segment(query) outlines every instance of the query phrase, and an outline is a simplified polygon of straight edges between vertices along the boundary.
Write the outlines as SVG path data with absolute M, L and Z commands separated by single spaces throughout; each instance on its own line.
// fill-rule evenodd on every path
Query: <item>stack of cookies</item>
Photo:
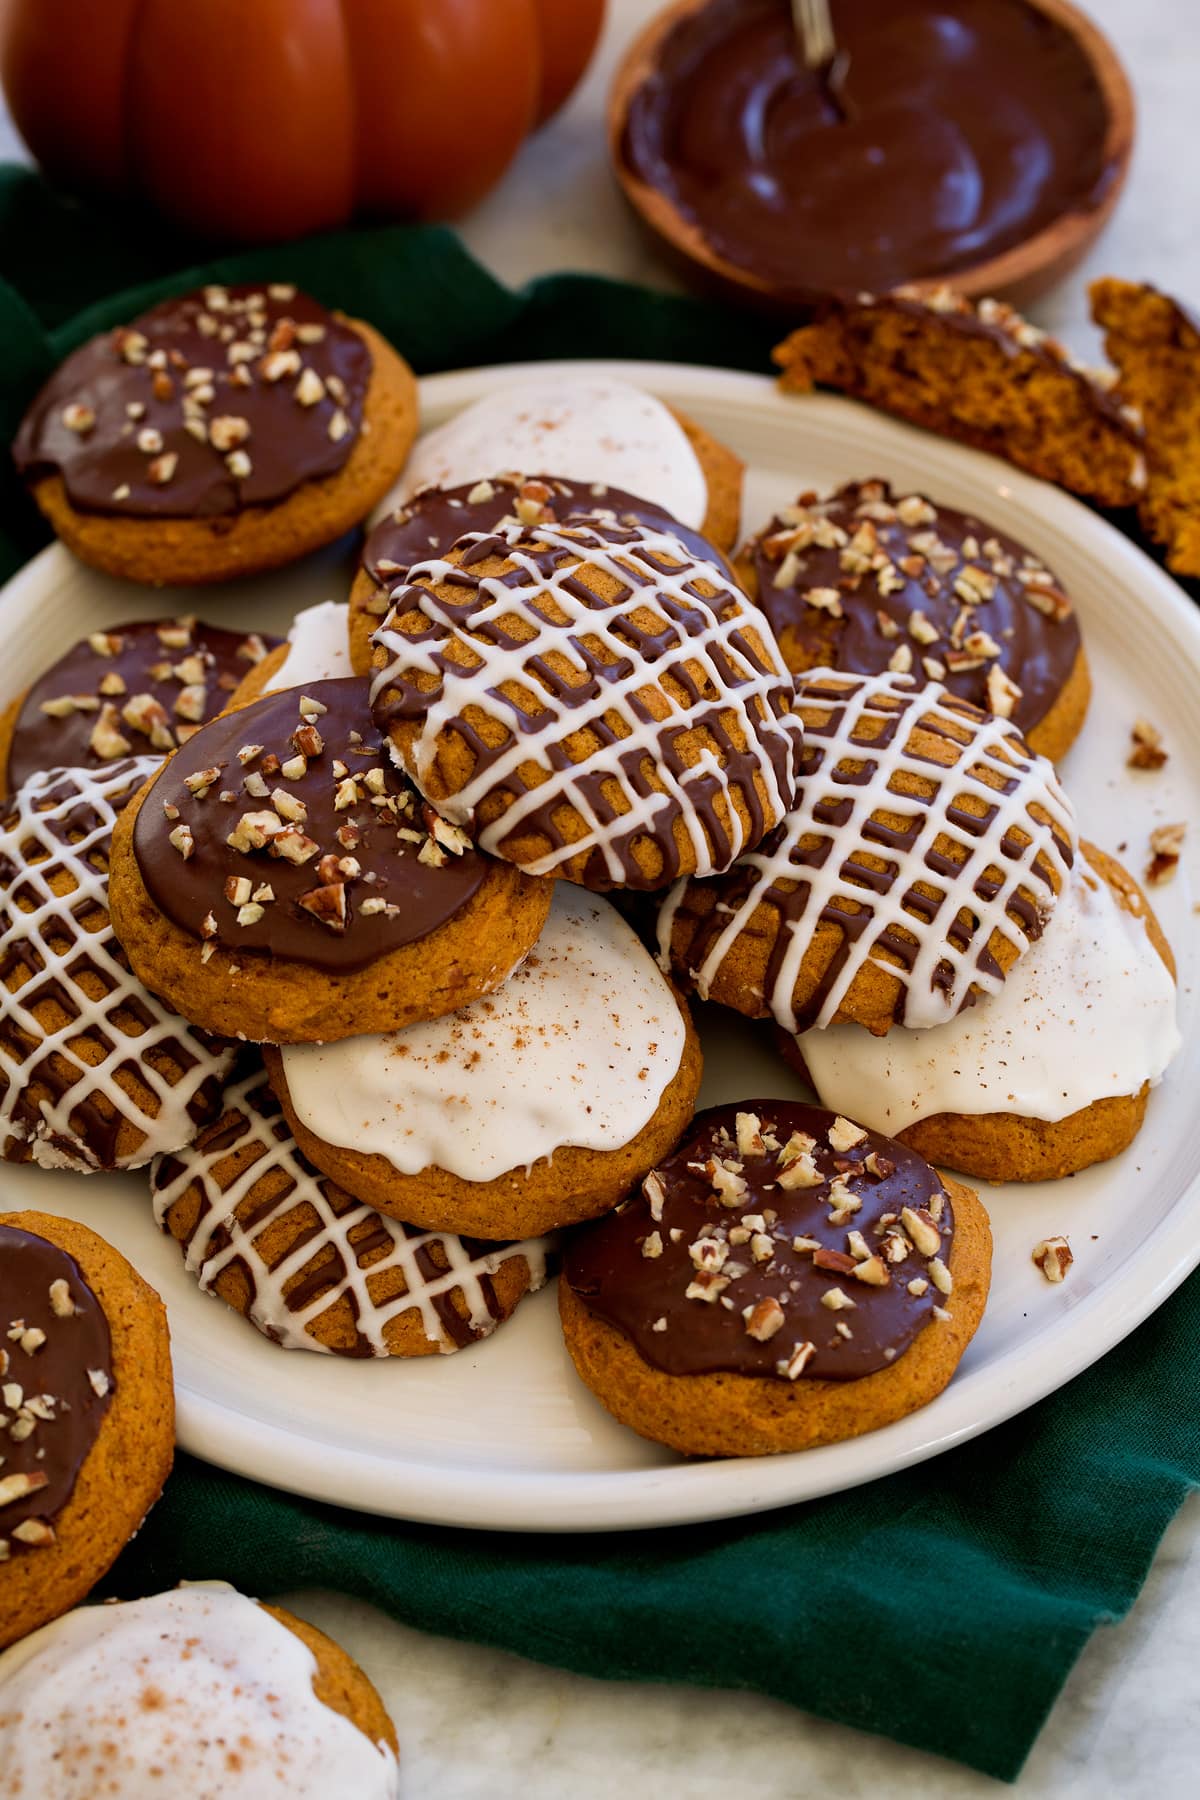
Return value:
M 206 582 L 280 562 L 362 520 L 386 490 L 348 596 L 299 613 L 285 642 L 172 619 L 92 633 L 14 703 L 1 723 L 7 916 L 0 944 L 0 1150 L 8 1157 L 89 1172 L 149 1164 L 154 1212 L 193 1278 L 279 1346 L 367 1359 L 455 1352 L 495 1332 L 562 1256 L 561 1323 L 578 1373 L 619 1420 L 682 1453 L 730 1455 L 806 1448 L 876 1428 L 929 1401 L 951 1377 L 984 1312 L 991 1264 L 988 1217 L 974 1191 L 932 1165 L 1001 1181 L 1063 1175 L 1126 1147 L 1177 1044 L 1171 951 L 1133 878 L 1080 836 L 1054 765 L 1082 729 L 1091 682 L 1072 599 L 1040 555 L 984 521 L 868 476 L 781 509 L 738 549 L 742 468 L 731 450 L 647 394 L 607 378 L 501 387 L 417 443 L 412 378 L 374 334 L 284 287 L 193 294 L 76 353 L 29 412 L 17 453 L 48 516 L 80 556 L 138 579 Z M 690 995 L 761 1021 L 820 1104 L 757 1096 L 696 1114 L 703 1065 Z

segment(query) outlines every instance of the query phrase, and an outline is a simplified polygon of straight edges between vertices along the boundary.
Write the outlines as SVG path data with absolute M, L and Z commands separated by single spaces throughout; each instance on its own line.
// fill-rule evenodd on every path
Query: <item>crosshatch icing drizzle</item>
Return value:
M 980 993 L 996 993 L 1005 979 L 993 946 L 1005 939 L 1018 954 L 1040 934 L 1073 863 L 1077 840 L 1072 809 L 1050 765 L 1030 753 L 1008 722 L 983 714 L 936 686 L 920 688 L 911 676 L 854 677 L 818 670 L 801 683 L 798 700 L 806 731 L 800 800 L 784 822 L 720 884 L 679 882 L 664 902 L 659 921 L 660 955 L 669 962 L 677 921 L 695 925 L 682 957 L 698 991 L 705 996 L 731 948 L 764 906 L 774 918 L 762 1010 L 789 1032 L 833 1023 L 860 970 L 879 962 L 902 984 L 897 1022 L 919 1028 L 945 1022 Z M 821 924 L 837 926 L 842 944 L 799 1005 L 801 968 Z M 931 753 L 938 742 L 948 750 L 945 764 Z
M 245 1313 L 261 1332 L 286 1348 L 333 1352 L 334 1347 L 308 1329 L 324 1315 L 347 1308 L 353 1327 L 339 1353 L 355 1357 L 387 1356 L 389 1324 L 411 1311 L 418 1313 L 425 1336 L 445 1354 L 491 1334 L 502 1317 L 492 1277 L 505 1262 L 518 1257 L 528 1265 L 530 1291 L 543 1285 L 549 1247 L 545 1239 L 500 1243 L 421 1230 L 376 1213 L 314 1170 L 295 1143 L 260 1064 L 225 1092 L 223 1117 L 186 1151 L 157 1160 L 152 1175 L 156 1219 L 165 1227 L 176 1205 L 194 1206 L 195 1218 L 181 1245 L 186 1267 L 211 1294 L 225 1271 L 235 1268 L 249 1290 Z
M 520 835 L 546 847 L 520 861 L 532 874 L 551 874 L 569 865 L 590 886 L 658 887 L 689 866 L 705 873 L 725 868 L 785 811 L 793 796 L 801 727 L 790 711 L 792 687 L 769 631 L 715 563 L 696 559 L 674 532 L 597 515 L 565 525 L 502 520 L 493 533 L 465 533 L 449 557 L 416 564 L 373 640 L 378 649 L 371 704 L 381 730 L 412 725 L 416 735 L 408 760 L 418 785 L 430 793 L 444 736 L 466 748 L 473 766 L 463 785 L 436 800 L 450 818 L 474 828 L 480 847 L 504 856 Z M 657 853 L 647 869 L 637 855 L 649 842 Z M 531 763 L 544 777 L 538 781 L 522 771 Z M 748 816 L 744 825 L 732 804 L 736 797 Z
M 80 1170 L 138 1166 L 188 1140 L 211 1115 L 232 1051 L 210 1043 L 164 1005 L 132 974 L 107 917 L 108 864 L 114 819 L 158 765 L 156 758 L 123 759 L 101 770 L 52 770 L 25 783 L 0 819 L 0 1154 L 9 1159 Z M 137 1135 L 127 1152 L 120 1148 L 127 1127 Z M 62 894 L 55 892 L 55 878 L 70 884 Z

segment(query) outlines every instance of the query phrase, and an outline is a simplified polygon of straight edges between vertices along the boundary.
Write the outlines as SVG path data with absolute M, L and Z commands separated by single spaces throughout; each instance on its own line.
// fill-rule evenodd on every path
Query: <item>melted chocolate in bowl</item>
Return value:
M 666 194 L 717 254 L 774 286 L 804 290 L 880 290 L 913 278 L 956 271 L 1012 248 L 1069 211 L 1088 211 L 1102 201 L 1118 171 L 1106 152 L 1108 107 L 1092 65 L 1071 33 L 1025 0 L 834 0 L 833 24 L 839 48 L 849 54 L 849 73 L 837 92 L 802 66 L 787 0 L 714 0 L 673 27 L 660 47 L 657 72 L 633 95 L 621 152 L 631 171 Z

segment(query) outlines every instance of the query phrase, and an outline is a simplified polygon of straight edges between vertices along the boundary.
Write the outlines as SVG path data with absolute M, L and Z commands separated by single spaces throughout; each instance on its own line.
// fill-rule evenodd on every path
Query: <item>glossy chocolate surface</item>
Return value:
M 107 1319 L 74 1259 L 58 1246 L 34 1234 L 0 1223 L 0 1415 L 0 1494 L 17 1476 L 34 1484 L 32 1490 L 0 1504 L 0 1542 L 11 1556 L 39 1548 L 37 1520 L 51 1526 L 70 1498 L 111 1403 L 113 1388 L 111 1339 Z
M 753 540 L 744 552 L 753 569 L 755 598 L 769 621 L 790 666 L 797 670 L 821 666 L 870 675 L 905 665 L 985 710 L 989 710 L 989 675 L 998 665 L 1021 691 L 1010 717 L 1026 735 L 1046 716 L 1070 675 L 1082 646 L 1078 622 L 1059 580 L 1034 554 L 986 522 L 913 494 L 895 495 L 884 481 L 849 483 L 824 501 L 806 493 Z
M 23 420 L 13 448 L 18 470 L 31 479 L 58 472 L 73 506 L 84 511 L 150 518 L 210 518 L 280 501 L 306 482 L 332 475 L 345 465 L 358 436 L 373 359 L 360 332 L 287 283 L 264 286 L 210 287 L 163 302 L 125 327 L 99 335 L 72 353 L 39 394 Z
M 267 651 L 281 640 L 256 633 L 242 633 L 188 619 L 131 622 L 99 630 L 77 643 L 32 685 L 18 713 L 8 760 L 7 786 L 15 791 L 31 774 L 55 767 L 101 767 L 124 756 L 160 751 L 164 755 L 227 705 L 231 693 Z
M 669 527 L 696 556 L 722 562 L 720 554 L 699 533 L 682 524 L 658 506 L 601 483 L 585 483 L 543 474 L 534 476 L 502 475 L 448 489 L 428 488 L 420 491 L 372 529 L 364 547 L 362 563 L 376 585 L 387 590 L 406 580 L 410 566 L 426 558 L 444 554 L 465 531 L 491 532 L 504 517 L 512 516 L 523 487 L 533 484 L 548 489 L 547 512 L 564 525 L 580 514 L 592 515 L 601 509 L 614 512 L 618 519 Z
M 190 935 L 232 951 L 264 952 L 335 972 L 356 969 L 391 951 L 425 937 L 452 918 L 481 887 L 488 864 L 463 835 L 437 821 L 394 766 L 371 726 L 366 680 L 352 676 L 272 693 L 206 727 L 169 762 L 141 806 L 134 832 L 135 853 L 146 889 L 163 914 Z
M 802 1103 L 757 1099 L 701 1112 L 679 1146 L 619 1210 L 569 1236 L 563 1276 L 589 1309 L 623 1334 L 652 1368 L 674 1376 L 726 1371 L 754 1377 L 854 1379 L 888 1367 L 934 1319 L 953 1235 L 953 1210 L 935 1171 L 907 1147 L 869 1131 L 845 1149 L 830 1144 L 836 1114 Z M 918 1250 L 904 1211 L 911 1208 L 935 1253 Z M 784 1186 L 790 1168 L 806 1185 Z
M 1089 210 L 1101 202 L 1117 173 L 1105 153 L 1109 111 L 1094 70 L 1073 35 L 1026 0 L 842 0 L 832 8 L 835 37 L 849 64 L 842 82 L 804 69 L 786 0 L 711 0 L 668 32 L 659 50 L 657 70 L 632 97 L 621 154 L 632 172 L 667 195 L 717 254 L 781 291 L 810 295 L 829 290 L 883 289 L 916 277 L 950 273 L 1006 251 L 1067 212 Z

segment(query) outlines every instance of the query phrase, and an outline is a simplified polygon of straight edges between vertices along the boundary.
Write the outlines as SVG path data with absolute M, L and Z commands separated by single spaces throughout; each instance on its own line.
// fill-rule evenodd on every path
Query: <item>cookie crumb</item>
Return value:
M 1162 732 L 1152 723 L 1143 717 L 1137 717 L 1131 729 L 1131 749 L 1127 761 L 1127 767 L 1144 770 L 1157 770 L 1164 766 L 1168 759 L 1168 753 L 1164 747 Z
M 1186 822 L 1178 822 L 1156 828 L 1150 835 L 1151 858 L 1146 867 L 1144 879 L 1151 885 L 1163 885 L 1173 879 L 1177 871 L 1187 828 Z

